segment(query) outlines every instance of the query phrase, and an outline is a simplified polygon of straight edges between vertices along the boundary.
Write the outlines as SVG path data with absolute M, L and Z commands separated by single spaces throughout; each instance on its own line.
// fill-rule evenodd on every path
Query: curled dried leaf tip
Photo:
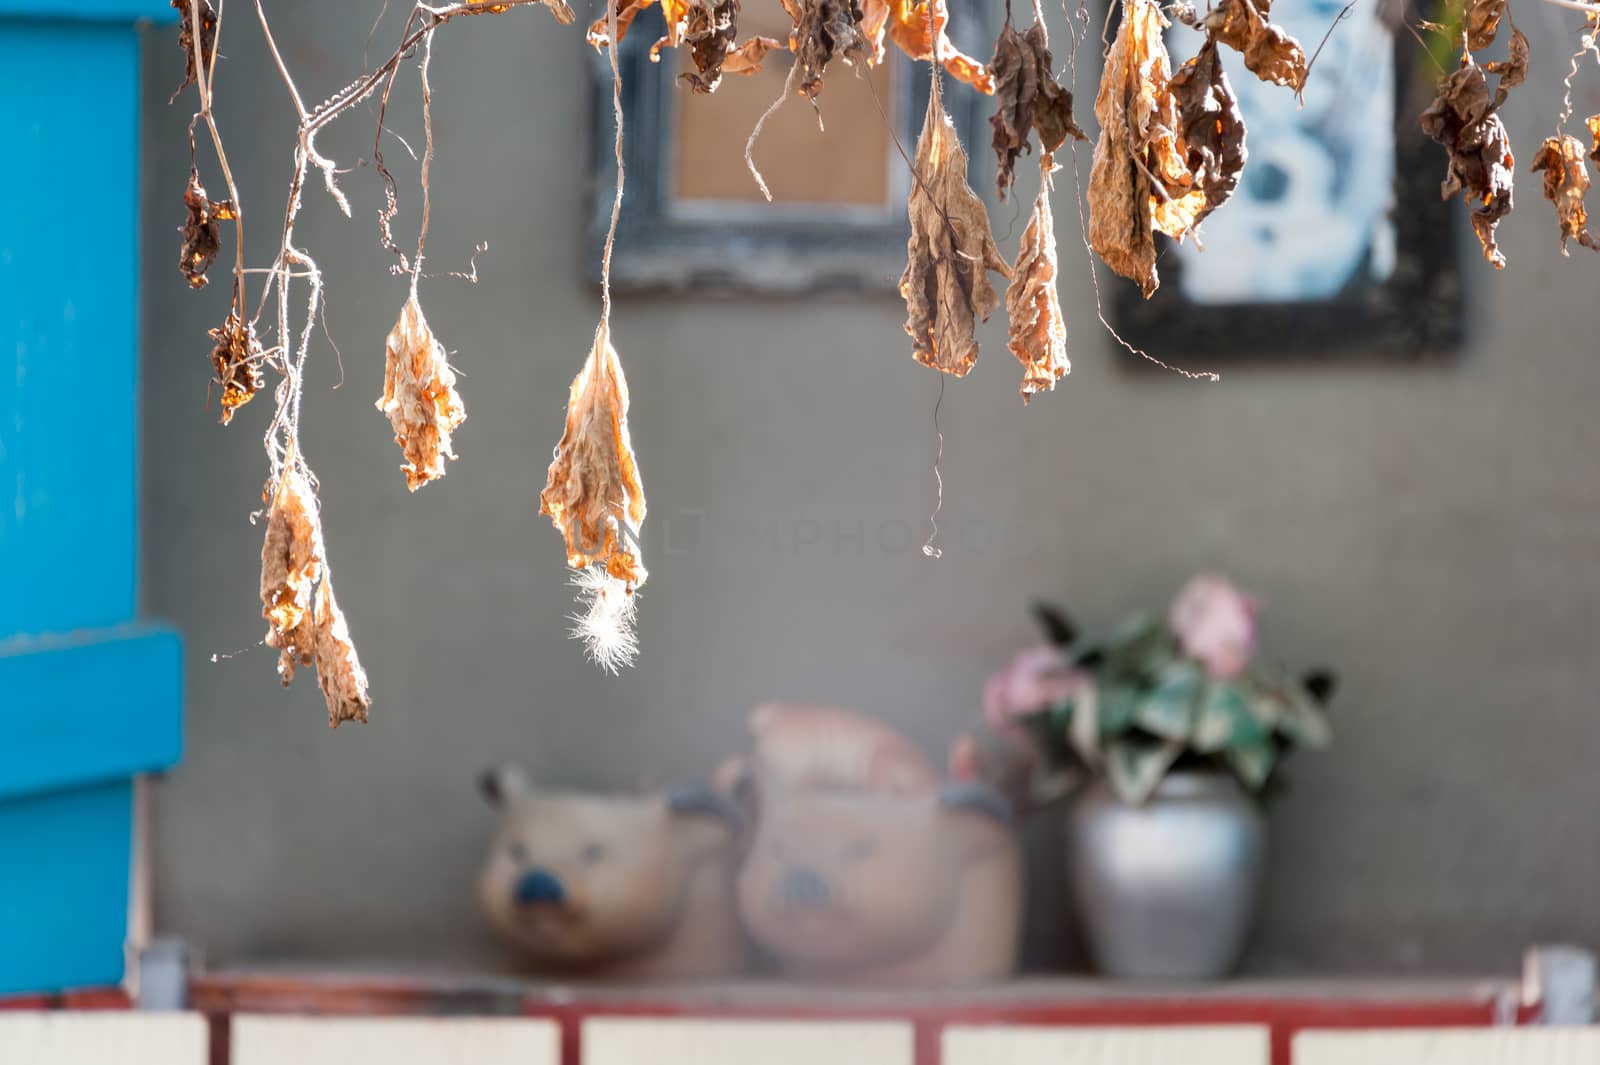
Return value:
M 325 575 L 319 587 L 314 615 L 314 656 L 319 684 L 327 705 L 330 728 L 347 721 L 367 723 L 371 706 L 367 676 L 362 666 L 350 636 L 347 621 L 335 598 L 330 578 Z
M 1178 131 L 1185 162 L 1204 198 L 1203 206 L 1193 219 L 1197 224 L 1229 199 L 1236 189 L 1247 158 L 1245 124 L 1235 95 L 1225 74 L 1215 42 L 1207 41 L 1194 57 L 1184 63 L 1172 77 L 1170 87 L 1178 107 Z
M 1421 129 L 1450 153 L 1446 178 L 1440 188 L 1445 199 L 1460 191 L 1469 208 L 1472 225 L 1482 247 L 1484 258 L 1498 268 L 1505 267 L 1505 258 L 1496 241 L 1496 227 L 1513 208 L 1514 159 L 1505 127 L 1496 111 L 1516 77 L 1503 72 L 1495 95 L 1490 95 L 1486 74 L 1467 51 L 1463 51 L 1459 68 L 1440 80 L 1437 96 L 1421 116 Z
M 836 57 L 848 64 L 866 55 L 867 41 L 862 32 L 863 10 L 858 0 L 783 0 L 783 4 L 793 23 L 788 46 L 795 56 L 798 93 L 814 100 L 821 91 L 824 73 L 830 61 Z
M 1262 81 L 1290 87 L 1298 94 L 1303 89 L 1309 70 L 1307 57 L 1300 43 L 1277 25 L 1269 22 L 1272 0 L 1222 0 L 1199 22 L 1213 40 L 1226 45 L 1241 53 L 1246 67 Z
M 898 286 L 909 310 L 905 330 L 912 338 L 916 361 L 957 377 L 965 377 L 977 360 L 976 320 L 987 319 L 1000 300 L 986 274 L 991 270 L 1009 278 L 1010 271 L 995 245 L 984 204 L 966 182 L 967 160 L 950 117 L 944 111 L 936 77 L 924 125 L 918 141 L 908 208 L 911 230 L 908 246 L 908 263 Z
M 220 423 L 227 425 L 238 408 L 248 403 L 263 385 L 264 381 L 260 366 L 263 357 L 262 348 L 252 325 L 244 320 L 235 312 L 230 312 L 222 326 L 209 330 L 208 334 L 214 343 L 211 359 L 215 373 L 214 383 L 222 386 Z
M 395 432 L 395 438 L 407 461 L 402 467 L 411 491 L 446 474 L 444 459 L 454 459 L 451 435 L 466 419 L 463 403 L 455 388 L 455 375 L 448 363 L 445 350 L 431 332 L 415 295 L 408 299 L 386 340 L 385 390 L 375 406 L 388 417 Z
M 220 221 L 231 220 L 237 217 L 235 207 L 231 200 L 210 201 L 199 181 L 198 172 L 192 169 L 184 195 L 184 200 L 187 216 L 181 230 L 180 270 L 192 289 L 202 288 L 209 282 L 206 274 L 220 250 Z
M 1187 148 L 1179 143 L 1179 104 L 1173 93 L 1171 67 L 1161 35 L 1167 21 L 1152 0 L 1124 0 L 1121 24 L 1106 61 L 1095 102 L 1095 114 L 1101 125 L 1088 187 L 1091 247 L 1115 272 L 1139 283 L 1147 299 L 1159 288 L 1154 231 L 1182 240 L 1208 209 L 1208 193 L 1189 168 Z
M 1037 392 L 1053 390 L 1057 381 L 1071 371 L 1066 344 L 1066 327 L 1056 288 L 1058 272 L 1056 245 L 1049 197 L 1053 159 L 1048 152 L 1041 156 L 1041 187 L 1021 241 L 1006 299 L 1009 327 L 1009 348 L 1025 369 L 1020 391 L 1025 405 Z
M 1463 18 L 1466 35 L 1466 46 L 1471 50 L 1476 51 L 1488 48 L 1496 38 L 1501 20 L 1507 8 L 1507 0 L 1466 0 Z
M 1592 250 L 1600 251 L 1600 243 L 1588 230 L 1584 198 L 1590 183 L 1583 146 L 1577 138 L 1566 135 L 1545 139 L 1531 164 L 1532 172 L 1543 172 L 1543 194 L 1556 208 L 1561 232 L 1562 254 L 1568 255 L 1567 245 L 1570 239 Z
M 650 49 L 651 62 L 658 62 L 662 48 L 688 45 L 696 70 L 681 76 L 695 92 L 708 93 L 716 89 L 723 74 L 751 74 L 757 71 L 768 52 L 784 46 L 776 39 L 757 36 L 736 45 L 739 0 L 659 0 L 667 31 Z M 632 23 L 639 14 L 655 4 L 658 0 L 620 0 L 616 15 L 618 40 L 624 39 Z M 609 43 L 608 18 L 602 17 L 592 23 L 587 34 L 587 42 L 598 50 Z
M 1037 130 L 1043 153 L 1054 153 L 1069 136 L 1081 141 L 1087 138 L 1072 116 L 1073 94 L 1055 79 L 1043 25 L 1036 23 L 1022 34 L 1007 23 L 999 35 L 990 69 L 995 81 L 997 110 L 989 119 L 994 131 L 992 145 L 999 163 L 995 186 L 1001 199 L 1012 182 L 1015 161 L 1022 150 L 1033 151 L 1028 139 L 1030 130 Z
M 623 583 L 629 593 L 643 583 L 648 575 L 638 555 L 637 536 L 646 514 L 646 502 L 627 423 L 629 396 L 622 365 L 608 338 L 608 325 L 603 322 L 596 333 L 592 350 L 571 386 L 564 431 L 548 471 L 547 483 L 540 496 L 540 513 L 548 516 L 564 537 L 568 564 L 574 570 L 601 564 L 609 576 Z

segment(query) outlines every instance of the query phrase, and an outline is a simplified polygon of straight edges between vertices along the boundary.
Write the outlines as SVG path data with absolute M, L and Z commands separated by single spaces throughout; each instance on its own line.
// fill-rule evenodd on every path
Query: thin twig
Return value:
M 611 305 L 611 263 L 624 190 L 624 177 L 625 169 L 623 147 L 624 118 L 621 95 L 621 78 L 618 54 L 620 32 L 618 22 L 618 0 L 607 0 L 606 16 L 608 37 L 607 52 L 613 76 L 613 102 L 615 131 L 614 148 L 616 167 L 615 193 L 602 258 L 602 312 L 600 330 L 607 330 Z
M 411 299 L 416 300 L 431 212 L 430 175 L 434 149 L 431 113 L 431 88 L 429 77 L 433 37 L 429 35 L 423 42 L 419 69 L 422 97 L 425 138 L 425 145 L 420 170 L 420 183 L 422 198 L 422 210 L 416 251 L 413 261 L 411 281 Z
M 218 5 L 211 54 L 208 58 L 202 55 L 203 36 L 199 13 L 199 0 L 189 0 L 189 13 L 191 21 L 191 52 L 201 104 L 199 114 L 206 122 L 233 207 L 236 249 L 234 275 L 235 279 L 233 299 L 234 312 L 242 318 L 247 304 L 245 277 L 243 214 L 242 204 L 212 111 L 212 91 L 216 57 L 220 49 L 223 10 Z M 191 148 L 193 143 L 191 122 Z

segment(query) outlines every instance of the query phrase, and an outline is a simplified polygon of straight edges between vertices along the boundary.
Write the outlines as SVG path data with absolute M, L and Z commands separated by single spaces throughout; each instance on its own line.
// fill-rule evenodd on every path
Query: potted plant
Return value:
M 1060 609 L 1035 606 L 1048 641 L 1024 651 L 985 686 L 984 716 L 997 733 L 1011 739 L 1012 759 L 998 773 L 1036 800 L 1071 791 L 1066 821 L 1070 881 L 1087 943 L 1101 972 L 1122 978 L 1199 979 L 1223 976 L 1235 966 L 1251 925 L 1265 863 L 1266 827 L 1260 803 L 1279 783 L 1283 759 L 1294 747 L 1323 747 L 1332 738 L 1323 709 L 1335 682 L 1322 670 L 1294 679 L 1256 653 L 1256 601 L 1222 577 L 1203 575 L 1190 580 L 1163 617 L 1143 615 L 1128 619 L 1103 640 L 1080 645 L 1075 627 Z

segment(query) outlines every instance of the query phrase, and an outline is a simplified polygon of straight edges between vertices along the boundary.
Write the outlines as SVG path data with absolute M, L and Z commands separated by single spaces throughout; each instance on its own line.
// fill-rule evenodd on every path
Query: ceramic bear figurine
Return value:
M 637 797 L 547 792 L 532 787 L 516 769 L 495 769 L 482 776 L 482 791 L 500 811 L 500 823 L 479 880 L 480 903 L 494 925 L 521 949 L 535 969 L 557 974 L 639 980 L 718 977 L 736 974 L 746 966 L 747 941 L 739 928 L 735 900 L 740 814 L 726 799 L 703 787 Z
M 883 985 L 961 984 L 1002 977 L 1014 969 L 1021 908 L 1021 857 L 1006 801 L 986 786 L 971 782 L 940 784 L 930 762 L 907 740 L 884 725 L 848 711 L 819 707 L 768 705 L 751 716 L 756 748 L 749 757 L 727 764 L 718 776 L 756 815 L 757 825 L 739 875 L 739 908 L 747 931 L 787 975 L 836 983 Z

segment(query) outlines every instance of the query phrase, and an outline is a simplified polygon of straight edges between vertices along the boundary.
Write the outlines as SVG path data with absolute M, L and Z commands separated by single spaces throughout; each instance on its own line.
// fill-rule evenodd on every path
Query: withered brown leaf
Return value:
M 1587 118 L 1585 122 L 1590 134 L 1592 145 L 1589 155 L 1590 159 L 1600 165 L 1600 113 Z
M 208 335 L 215 342 L 211 357 L 215 373 L 214 383 L 222 385 L 221 410 L 221 424 L 228 425 L 236 409 L 248 403 L 264 384 L 261 369 L 262 347 L 251 324 L 243 321 L 236 312 L 230 312 L 222 326 L 209 330 Z
M 883 61 L 885 35 L 913 61 L 932 60 L 937 39 L 939 61 L 952 76 L 985 94 L 992 94 L 995 90 L 994 80 L 985 66 L 979 61 L 962 53 L 948 37 L 949 12 L 945 0 L 867 0 L 863 5 L 862 33 L 869 44 L 868 59 L 870 66 Z
M 564 431 L 548 471 L 547 484 L 540 496 L 540 513 L 548 516 L 564 537 L 569 568 L 582 569 L 602 562 L 609 577 L 623 583 L 629 593 L 645 581 L 647 574 L 637 553 L 636 535 L 646 515 L 646 502 L 627 422 L 629 396 L 622 365 L 608 338 L 608 324 L 602 321 L 583 367 L 572 382 Z
M 1116 272 L 1139 283 L 1147 299 L 1159 287 L 1154 230 L 1181 240 L 1206 206 L 1206 192 L 1197 186 L 1177 143 L 1178 108 L 1170 87 L 1170 65 L 1161 34 L 1167 23 L 1153 0 L 1124 0 L 1121 25 L 1106 61 L 1094 106 L 1102 130 L 1094 152 L 1088 191 L 1091 248 Z
M 371 705 L 368 680 L 350 636 L 347 621 L 335 598 L 330 577 L 325 573 L 318 588 L 313 616 L 314 631 L 312 652 L 329 716 L 329 726 L 335 728 L 344 721 L 367 722 Z
M 195 30 L 193 14 L 198 7 L 200 27 L 199 37 L 201 62 L 209 68 L 215 48 L 217 28 L 217 15 L 210 0 L 196 0 L 195 6 L 191 6 L 191 0 L 171 0 L 170 6 L 180 12 L 179 44 L 185 54 L 185 78 L 172 95 L 173 100 L 186 88 L 197 81 L 197 69 L 195 61 Z
M 180 269 L 192 289 L 202 288 L 209 282 L 206 273 L 220 251 L 220 222 L 236 218 L 235 208 L 231 200 L 210 201 L 199 181 L 198 172 L 192 169 L 184 195 L 187 216 L 181 231 L 183 237 L 180 253 Z
M 1196 223 L 1227 201 L 1235 190 L 1247 158 L 1245 141 L 1246 129 L 1237 101 L 1223 68 L 1215 42 L 1208 40 L 1194 57 L 1185 62 L 1174 74 L 1169 84 L 1178 106 L 1180 143 L 1185 153 L 1185 161 L 1204 195 L 1204 208 L 1195 216 Z
M 986 319 L 1000 301 L 986 274 L 991 270 L 1009 278 L 1010 272 L 995 244 L 984 204 L 966 182 L 967 160 L 950 117 L 944 109 L 936 77 L 916 152 L 908 210 L 911 228 L 907 265 L 898 287 L 909 309 L 905 330 L 912 338 L 916 361 L 960 378 L 966 375 L 977 360 L 976 318 Z
M 1530 167 L 1533 172 L 1543 172 L 1543 194 L 1556 208 L 1561 231 L 1562 253 L 1566 256 L 1569 238 L 1592 250 L 1600 251 L 1600 243 L 1588 230 L 1584 198 L 1590 184 L 1583 146 L 1578 139 L 1569 135 L 1545 138 Z
M 1503 92 L 1491 101 L 1484 70 L 1464 50 L 1459 68 L 1440 80 L 1437 97 L 1421 115 L 1422 130 L 1449 153 L 1447 176 L 1440 189 L 1444 199 L 1460 191 L 1470 210 L 1472 226 L 1480 242 L 1485 259 L 1501 269 L 1506 261 L 1496 242 L 1495 230 L 1500 220 L 1513 209 L 1514 161 L 1507 132 L 1495 109 L 1504 96 Z
M 1058 272 L 1056 245 L 1049 195 L 1051 189 L 1050 174 L 1054 167 L 1051 154 L 1041 153 L 1041 186 L 1022 239 L 1005 299 L 1009 323 L 1009 348 L 1025 369 L 1020 391 L 1026 405 L 1037 392 L 1054 390 L 1056 381 L 1071 371 L 1066 345 L 1066 327 L 1056 287 Z
M 782 43 L 772 38 L 756 36 L 735 47 L 739 0 L 716 0 L 715 4 L 695 3 L 688 9 L 681 41 L 688 45 L 696 70 L 679 75 L 697 93 L 715 92 L 723 74 L 751 74 L 760 69 L 760 64 L 769 51 L 783 47 Z
M 1271 0 L 1221 0 L 1199 23 L 1214 40 L 1233 48 L 1243 56 L 1245 64 L 1260 80 L 1289 87 L 1298 93 L 1303 89 L 1308 72 L 1308 60 L 1299 42 L 1280 27 L 1269 22 Z
M 323 571 L 324 550 L 316 496 L 308 479 L 292 460 L 286 464 L 275 489 L 270 484 L 262 493 L 268 505 L 267 527 L 263 545 L 260 590 L 263 617 L 270 623 L 265 644 L 280 650 L 279 674 L 285 687 L 292 681 L 296 665 L 310 664 L 314 650 L 313 594 Z
M 1507 6 L 1507 0 L 1465 0 L 1464 21 L 1467 38 L 1467 48 L 1476 51 L 1489 47 L 1497 36 L 1499 25 Z
M 863 12 L 858 0 L 784 0 L 784 5 L 794 23 L 788 42 L 798 68 L 798 92 L 814 100 L 821 91 L 824 73 L 829 62 L 837 56 L 847 62 L 864 55 L 867 42 L 861 31 Z
M 992 145 L 998 160 L 996 186 L 999 197 L 1004 200 L 1006 190 L 1012 183 L 1015 161 L 1022 150 L 1033 151 L 1028 139 L 1030 130 L 1037 130 L 1043 153 L 1054 153 L 1069 135 L 1079 140 L 1087 139 L 1072 117 L 1073 94 L 1056 80 L 1043 26 L 1035 22 L 1026 33 L 1019 33 L 1007 22 L 998 37 L 990 71 L 994 79 L 997 107 L 989 122 L 993 129 Z
M 463 403 L 455 388 L 455 375 L 448 363 L 445 350 L 432 333 L 414 294 L 406 302 L 386 341 L 385 389 L 375 406 L 388 417 L 407 462 L 400 468 L 404 470 L 410 491 L 445 475 L 445 458 L 454 459 L 451 435 L 466 419 Z
M 1513 26 L 1512 38 L 1508 48 L 1508 58 L 1504 61 L 1491 61 L 1485 65 L 1486 72 L 1498 74 L 1496 94 L 1496 106 L 1502 105 L 1508 94 L 1509 89 L 1523 84 L 1527 75 L 1531 56 L 1528 39 L 1522 31 Z

